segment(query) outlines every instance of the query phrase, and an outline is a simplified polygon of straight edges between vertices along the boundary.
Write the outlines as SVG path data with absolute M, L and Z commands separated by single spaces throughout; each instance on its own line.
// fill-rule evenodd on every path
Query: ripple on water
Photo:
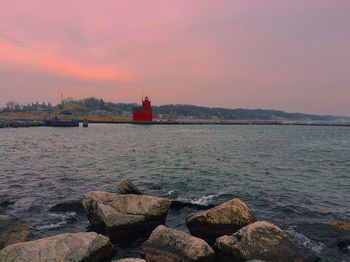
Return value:
M 265 219 L 277 224 L 287 227 L 304 222 L 311 224 L 333 219 L 350 219 L 348 195 L 350 179 L 350 133 L 348 128 L 334 127 L 258 126 L 144 126 L 122 125 L 98 125 L 91 124 L 88 129 L 56 129 L 47 127 L 18 130 L 0 130 L 0 197 L 13 201 L 8 206 L 9 211 L 27 220 L 35 230 L 31 237 L 35 238 L 61 232 L 86 230 L 87 220 L 78 216 L 78 221 L 70 223 L 69 217 L 56 217 L 47 211 L 60 200 L 69 199 L 78 199 L 88 191 L 93 190 L 115 191 L 115 183 L 124 178 L 130 178 L 144 193 L 163 196 L 168 195 L 175 199 L 180 199 L 199 204 L 216 204 L 239 196 L 254 210 L 259 219 Z M 170 211 L 167 224 L 186 231 L 185 218 L 192 210 L 186 208 L 180 211 Z M 314 241 L 315 232 L 308 235 L 295 229 L 296 241 L 303 243 L 309 251 L 316 254 L 321 246 Z M 321 254 L 332 261 L 332 257 L 327 252 L 333 248 L 321 249 Z M 297 234 L 302 233 L 308 240 Z

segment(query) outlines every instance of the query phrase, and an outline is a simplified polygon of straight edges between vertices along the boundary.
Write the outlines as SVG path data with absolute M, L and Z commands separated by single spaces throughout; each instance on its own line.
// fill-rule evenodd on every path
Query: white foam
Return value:
M 171 196 L 176 196 L 177 194 L 178 193 L 174 190 L 170 190 L 167 194 L 169 195 L 167 196 L 173 197 Z
M 216 195 L 211 195 L 203 196 L 199 198 L 195 198 L 190 201 L 190 202 L 194 204 L 205 205 L 211 204 L 213 201 L 219 198 L 219 195 L 215 194 Z
M 54 229 L 61 228 L 68 224 L 71 219 L 76 217 L 76 212 L 67 212 L 67 213 L 60 214 L 62 213 L 50 213 L 50 216 L 60 220 L 62 220 L 56 223 L 52 223 L 44 225 L 34 226 L 34 229 L 39 231 L 44 230 L 49 230 Z
M 306 248 L 310 249 L 317 254 L 321 254 L 322 250 L 326 247 L 325 246 L 323 243 L 311 240 L 301 233 L 296 231 L 295 228 L 295 226 L 291 226 L 284 232 L 288 233 L 297 245 L 306 247 Z
M 35 227 L 35 229 L 40 231 L 43 230 L 49 230 L 53 229 L 60 228 L 67 224 L 67 221 L 61 221 L 61 222 L 49 224 L 47 225 L 43 225 Z

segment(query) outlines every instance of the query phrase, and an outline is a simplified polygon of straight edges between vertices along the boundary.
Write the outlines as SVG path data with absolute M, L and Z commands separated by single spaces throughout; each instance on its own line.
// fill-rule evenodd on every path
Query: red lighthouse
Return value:
M 142 100 L 142 106 L 133 108 L 132 112 L 133 114 L 133 121 L 148 122 L 154 121 L 153 120 L 153 114 L 151 105 L 151 101 L 150 101 L 148 96 L 147 96 L 143 99 Z

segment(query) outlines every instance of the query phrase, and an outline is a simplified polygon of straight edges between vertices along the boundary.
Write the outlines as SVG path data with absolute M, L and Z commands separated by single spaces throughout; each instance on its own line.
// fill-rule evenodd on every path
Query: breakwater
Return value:
M 159 120 L 148 122 L 126 120 L 116 121 L 85 120 L 81 120 L 77 119 L 76 122 L 99 124 L 124 124 L 147 125 L 220 125 L 224 126 L 237 125 L 262 125 L 299 126 L 323 126 L 346 127 L 350 127 L 350 122 L 331 122 L 299 121 L 284 121 L 262 120 L 224 120 L 220 121 L 202 120 L 197 120 L 183 121 L 179 120 L 171 121 L 159 121 Z M 49 123 L 51 122 L 39 121 L 28 121 L 8 120 L 5 121 L 0 121 L 0 128 L 6 128 L 13 127 L 11 128 L 27 127 L 50 126 L 56 126 Z M 65 126 L 64 124 L 59 126 Z
M 46 125 L 44 121 L 0 121 L 0 128 L 18 128 L 31 127 L 46 126 Z
M 156 121 L 148 122 L 136 121 L 138 122 L 132 121 L 89 121 L 89 123 L 104 124 L 127 124 L 150 125 L 282 125 L 293 126 L 291 125 L 300 126 L 337 126 L 350 127 L 350 122 L 318 122 L 310 121 L 312 122 L 302 121 L 281 121 L 259 120 L 246 120 L 224 121 L 216 121 L 204 120 L 202 121 Z

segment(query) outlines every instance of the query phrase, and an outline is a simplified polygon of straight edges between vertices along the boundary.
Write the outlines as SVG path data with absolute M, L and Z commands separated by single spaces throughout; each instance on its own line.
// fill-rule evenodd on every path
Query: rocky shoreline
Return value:
M 277 226 L 267 221 L 259 221 L 252 210 L 241 199 L 235 198 L 214 207 L 207 207 L 207 210 L 199 210 L 187 217 L 186 224 L 191 234 L 164 226 L 169 210 L 173 208 L 179 208 L 190 205 L 165 198 L 143 195 L 131 181 L 125 180 L 118 184 L 116 193 L 97 191 L 88 192 L 81 200 L 69 201 L 57 204 L 51 210 L 78 210 L 85 213 L 91 225 L 90 232 L 66 233 L 31 241 L 25 241 L 29 231 L 26 223 L 0 209 L 0 261 L 111 261 L 118 251 L 117 247 L 112 245 L 117 241 L 123 241 L 127 238 L 132 239 L 142 235 L 146 240 L 139 246 L 139 254 L 141 258 L 125 258 L 113 261 L 127 262 L 158 261 L 180 262 L 195 261 L 203 262 L 224 261 L 308 261 L 288 237 L 286 233 Z M 350 240 L 345 238 L 338 240 L 338 247 L 344 252 L 350 252 Z M 330 221 L 330 225 L 348 230 L 350 221 Z

